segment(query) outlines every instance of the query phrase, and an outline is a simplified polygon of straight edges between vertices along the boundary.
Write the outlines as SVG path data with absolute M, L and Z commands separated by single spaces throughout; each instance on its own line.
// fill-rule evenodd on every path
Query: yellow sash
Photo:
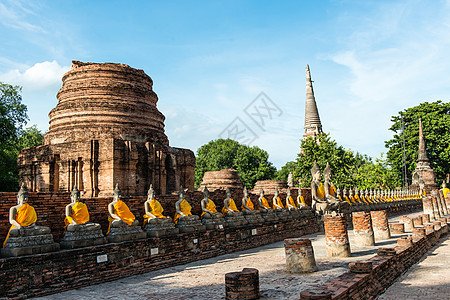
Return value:
M 180 208 L 181 212 L 188 216 L 192 215 L 191 210 L 192 208 L 190 204 L 184 199 L 183 200 L 180 204 Z M 174 216 L 174 221 L 176 225 L 178 221 L 178 219 L 182 216 L 176 212 Z
M 254 210 L 254 205 L 249 196 L 248 199 L 246 203 L 246 205 L 249 209 Z M 244 209 L 243 204 L 241 208 Z
M 443 191 L 444 198 L 448 196 L 447 195 L 450 191 L 450 189 L 448 188 L 444 188 Z
M 321 183 L 319 187 L 316 190 L 316 195 L 319 199 L 323 199 L 325 196 L 325 190 L 323 184 Z
M 264 208 L 269 209 L 271 208 L 266 198 L 264 196 L 261 201 Z
M 284 208 L 284 206 L 282 202 L 280 197 L 277 197 L 277 202 L 276 200 L 277 205 L 281 207 L 282 208 Z M 274 208 L 275 210 L 275 207 Z
M 114 206 L 114 214 L 118 216 L 122 221 L 131 226 L 135 220 L 135 216 L 132 213 L 128 207 L 122 200 L 118 200 L 118 201 Z M 108 214 L 109 227 L 107 233 L 107 234 L 110 232 L 111 224 L 114 219 L 110 216 Z
M 23 227 L 25 227 L 29 226 L 33 224 L 37 221 L 37 215 L 33 207 L 27 203 L 25 203 L 16 211 L 15 221 Z M 17 226 L 12 225 L 9 230 L 5 240 L 3 244 L 3 248 L 4 247 L 9 237 L 10 230 L 16 227 Z
M 214 203 L 211 199 L 208 199 L 208 202 L 206 206 L 206 209 L 213 213 L 217 213 L 216 205 Z M 202 216 L 207 212 L 205 212 L 203 211 L 201 215 Z
M 71 216 L 67 216 L 65 219 L 65 225 L 66 227 L 74 221 L 78 224 L 83 224 L 89 221 L 90 218 L 88 210 L 86 204 L 85 204 L 81 202 L 77 202 L 72 206 L 71 211 Z
M 228 203 L 229 210 L 224 207 L 222 208 L 222 212 L 225 217 L 226 213 L 230 210 L 233 211 L 237 212 L 240 210 L 238 210 L 236 205 L 233 199 L 231 197 Z
M 149 204 L 150 209 L 150 213 L 154 215 L 155 217 L 160 218 L 167 218 L 162 214 L 164 210 L 161 204 L 157 200 L 153 199 L 152 199 Z M 145 214 L 143 216 L 144 221 L 143 222 L 143 228 L 148 222 L 148 221 L 151 217 Z
M 330 185 L 329 189 L 329 193 L 332 197 L 333 196 L 336 194 L 336 190 L 334 186 L 332 185 Z
M 348 197 L 349 196 L 345 196 L 345 201 L 349 203 L 349 204 L 353 204 L 352 203 Z
M 293 199 L 291 195 L 288 199 L 289 204 L 295 207 L 297 207 L 297 205 L 296 205 L 294 200 Z

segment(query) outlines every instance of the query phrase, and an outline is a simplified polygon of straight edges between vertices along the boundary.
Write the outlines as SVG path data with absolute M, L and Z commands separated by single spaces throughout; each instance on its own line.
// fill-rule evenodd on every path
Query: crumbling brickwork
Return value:
M 58 105 L 49 113 L 50 121 L 49 131 L 45 134 L 43 145 L 21 150 L 18 159 L 19 172 L 30 191 L 42 192 L 69 192 L 75 184 L 82 192 L 82 197 L 95 197 L 108 195 L 117 182 L 123 193 L 129 195 L 145 195 L 151 183 L 158 194 L 170 194 L 181 186 L 193 189 L 194 183 L 195 155 L 191 150 L 170 147 L 168 139 L 164 132 L 164 116 L 156 107 L 158 98 L 152 87 L 154 82 L 143 70 L 135 69 L 123 64 L 107 63 L 84 63 L 73 60 L 71 70 L 62 77 L 63 85 L 57 95 Z

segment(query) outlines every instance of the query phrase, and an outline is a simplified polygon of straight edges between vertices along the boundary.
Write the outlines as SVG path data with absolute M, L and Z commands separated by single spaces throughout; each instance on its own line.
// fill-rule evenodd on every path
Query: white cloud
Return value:
M 68 66 L 62 66 L 56 61 L 54 60 L 50 62 L 48 61 L 34 64 L 33 66 L 27 68 L 23 71 L 18 69 L 14 69 L 0 75 L 0 80 L 6 83 L 15 84 L 23 86 L 24 91 L 29 92 L 52 90 L 52 91 L 59 87 L 62 83 L 61 79 L 64 73 L 65 73 L 71 68 Z
M 15 29 L 28 31 L 45 33 L 45 30 L 41 27 L 37 25 L 30 22 L 25 21 L 26 17 L 30 15 L 34 15 L 33 11 L 26 6 L 32 6 L 32 3 L 24 1 L 14 0 L 16 1 L 8 1 L 4 3 L 0 3 L 0 22 L 4 25 Z

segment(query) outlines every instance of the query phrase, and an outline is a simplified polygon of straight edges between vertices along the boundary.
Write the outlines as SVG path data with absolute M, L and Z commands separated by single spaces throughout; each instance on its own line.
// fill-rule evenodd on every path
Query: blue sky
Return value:
M 23 102 L 28 106 L 30 120 L 28 125 L 37 124 L 41 130 L 48 130 L 48 112 L 57 105 L 56 94 L 61 86 L 61 77 L 69 69 L 72 60 L 95 62 L 119 62 L 144 70 L 154 81 L 154 90 L 159 96 L 158 108 L 166 117 L 165 126 L 171 145 L 194 150 L 211 140 L 219 137 L 225 128 L 238 116 L 257 137 L 252 144 L 267 150 L 271 160 L 278 168 L 296 157 L 303 132 L 305 91 L 305 66 L 310 65 L 319 112 L 324 130 L 346 148 L 375 157 L 386 151 L 384 141 L 390 138 L 390 117 L 403 109 L 427 101 L 450 100 L 450 1 L 186 1 L 0 1 L 0 81 L 23 86 Z M 281 111 L 262 127 L 258 127 L 244 111 L 262 91 Z

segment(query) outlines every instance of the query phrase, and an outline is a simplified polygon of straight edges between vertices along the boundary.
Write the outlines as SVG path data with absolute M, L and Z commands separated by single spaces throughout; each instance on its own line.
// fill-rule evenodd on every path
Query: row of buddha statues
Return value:
M 150 186 L 147 199 L 144 203 L 145 213 L 142 227 L 127 205 L 121 199 L 121 192 L 117 184 L 113 192 L 113 201 L 107 205 L 109 226 L 105 238 L 99 224 L 90 222 L 89 212 L 86 204 L 80 201 L 80 192 L 75 185 L 71 193 L 71 203 L 65 207 L 65 229 L 64 236 L 59 244 L 55 243 L 49 227 L 36 225 L 37 217 L 35 209 L 27 203 L 29 193 L 23 184 L 17 195 L 17 205 L 10 208 L 9 219 L 11 226 L 1 250 L 2 256 L 15 256 L 55 251 L 61 248 L 68 249 L 98 245 L 108 242 L 119 242 L 150 237 L 159 237 L 181 233 L 210 230 L 264 223 L 297 219 L 303 215 L 301 209 L 310 211 L 300 191 L 295 201 L 292 197 L 289 188 L 284 202 L 281 198 L 277 189 L 270 203 L 264 196 L 264 192 L 261 188 L 259 197 L 255 206 L 244 187 L 240 210 L 232 197 L 231 190 L 227 189 L 221 213 L 217 211 L 216 205 L 209 197 L 209 190 L 204 187 L 201 203 L 202 212 L 200 216 L 191 214 L 192 208 L 187 199 L 185 190 L 181 187 L 178 194 L 179 198 L 175 205 L 175 214 L 173 218 L 163 215 L 164 210 L 160 202 L 156 200 L 152 186 Z
M 315 160 L 311 173 L 312 177 L 311 186 L 312 207 L 315 212 L 319 214 L 346 212 L 350 211 L 350 207 L 356 205 L 369 205 L 374 206 L 378 204 L 395 201 L 396 202 L 421 199 L 424 194 L 424 191 L 394 190 L 373 189 L 369 190 L 348 189 L 344 188 L 342 191 L 332 183 L 332 171 L 328 162 L 323 172 L 324 182 L 321 182 L 321 173 L 316 161 Z

